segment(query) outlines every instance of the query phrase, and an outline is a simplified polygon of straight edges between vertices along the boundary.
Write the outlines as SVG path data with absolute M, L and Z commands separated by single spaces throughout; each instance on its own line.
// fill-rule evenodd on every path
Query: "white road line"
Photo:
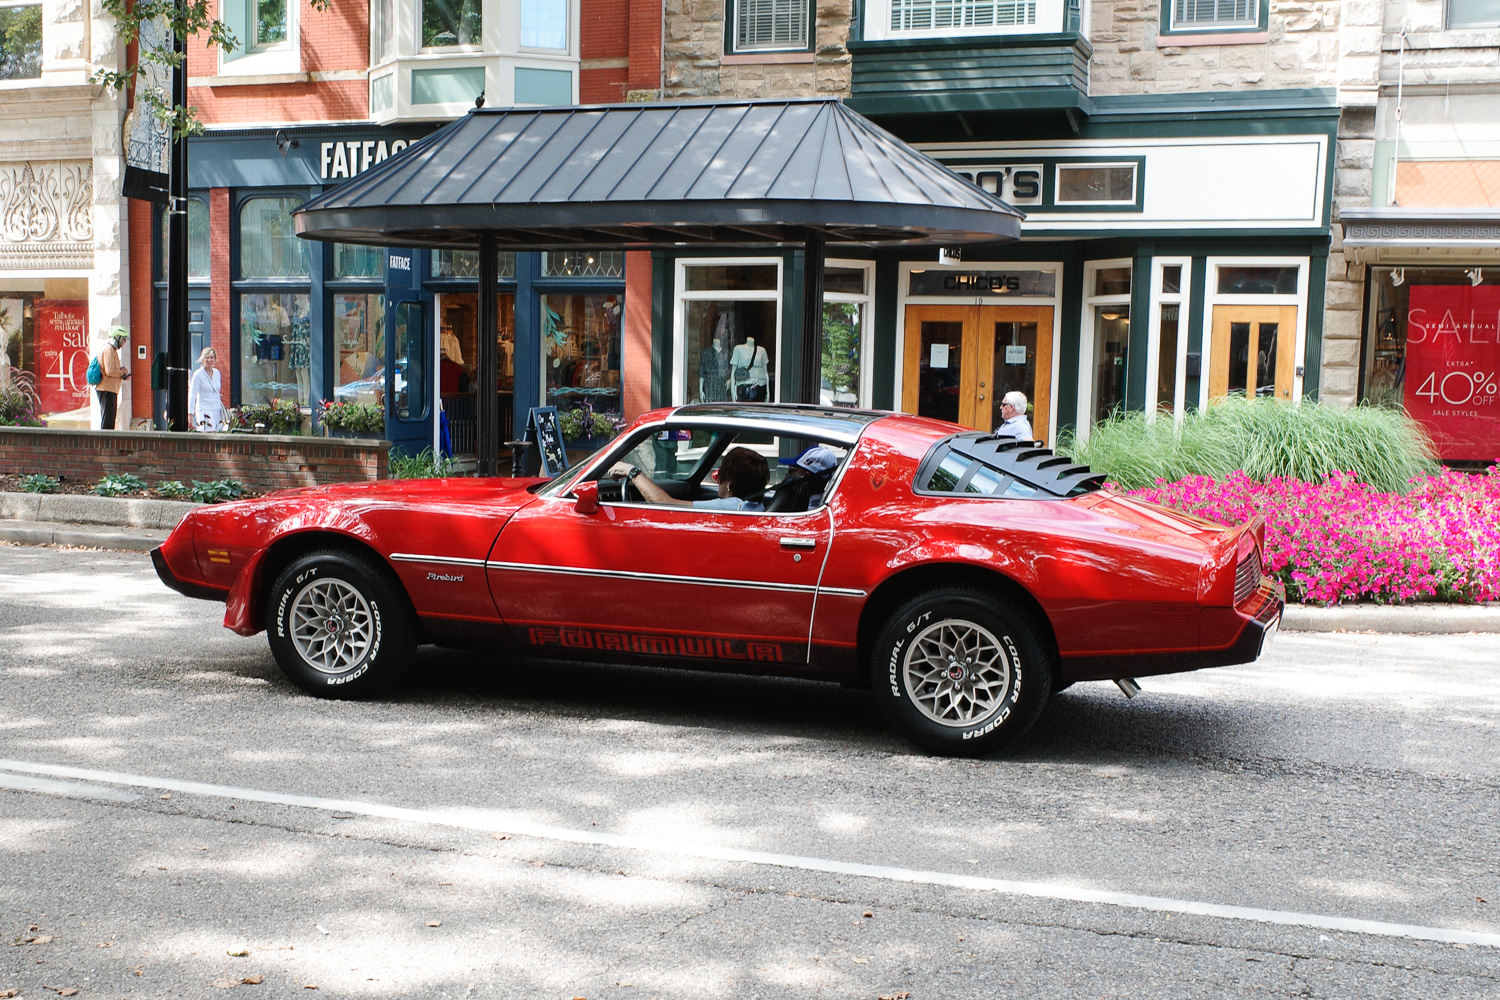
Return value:
M 415 809 L 361 801 L 290 794 L 224 785 L 38 763 L 0 759 L 0 772 L 40 775 L 104 785 L 117 785 L 366 816 L 418 824 L 524 836 L 563 842 L 644 851 L 673 857 L 705 859 L 1041 899 L 1096 904 L 1178 914 L 1389 937 L 1500 948 L 1500 934 L 1205 902 L 1078 887 L 1059 883 L 1017 881 L 750 850 L 682 841 L 580 830 L 525 821 L 494 812 Z M 63 782 L 30 782 L 30 789 L 20 780 L 0 774 L 0 786 L 101 798 L 89 785 L 67 785 Z

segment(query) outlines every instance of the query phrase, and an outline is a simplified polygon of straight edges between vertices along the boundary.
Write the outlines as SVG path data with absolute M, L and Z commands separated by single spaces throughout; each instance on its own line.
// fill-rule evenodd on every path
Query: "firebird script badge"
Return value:
M 427 576 L 428 581 L 451 582 L 463 582 L 464 576 L 460 574 L 452 574 L 429 572 Z

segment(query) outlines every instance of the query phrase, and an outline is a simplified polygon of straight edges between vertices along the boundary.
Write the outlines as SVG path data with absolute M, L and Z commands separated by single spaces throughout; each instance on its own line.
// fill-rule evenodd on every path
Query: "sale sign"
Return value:
M 71 411 L 90 404 L 90 387 L 87 382 L 87 370 L 91 359 L 88 340 L 88 302 L 83 300 L 38 299 L 35 303 L 35 333 L 37 368 L 36 388 L 40 397 L 39 413 L 54 413 Z
M 1442 459 L 1491 461 L 1500 456 L 1500 286 L 1412 286 L 1408 312 L 1404 383 L 1405 404 L 1410 414 L 1425 426 Z

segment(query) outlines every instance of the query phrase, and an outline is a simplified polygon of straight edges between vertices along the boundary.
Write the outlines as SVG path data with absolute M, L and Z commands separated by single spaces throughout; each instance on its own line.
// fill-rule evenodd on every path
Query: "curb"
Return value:
M 1364 604 L 1329 607 L 1287 605 L 1280 627 L 1286 631 L 1313 632 L 1362 632 L 1412 634 L 1500 633 L 1500 605 L 1455 605 L 1425 603 L 1413 605 L 1395 606 Z
M 75 524 L 170 530 L 176 526 L 188 512 L 203 505 L 195 502 L 139 498 L 117 498 L 89 495 L 43 494 L 0 492 L 0 519 L 42 522 L 63 522 Z
M 96 526 L 40 521 L 13 520 L 0 522 L 0 541 L 29 545 L 42 545 L 73 546 L 131 551 L 147 552 L 164 542 L 170 531 L 157 529 L 135 529 L 113 530 Z

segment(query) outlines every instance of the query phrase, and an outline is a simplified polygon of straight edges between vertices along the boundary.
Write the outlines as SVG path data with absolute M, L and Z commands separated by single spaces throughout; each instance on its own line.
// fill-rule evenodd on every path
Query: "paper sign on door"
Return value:
M 1005 363 L 1008 365 L 1026 365 L 1026 345 L 1007 345 L 1005 349 Z
M 949 367 L 949 357 L 950 345 L 935 343 L 931 345 L 930 368 L 937 369 L 945 369 Z

